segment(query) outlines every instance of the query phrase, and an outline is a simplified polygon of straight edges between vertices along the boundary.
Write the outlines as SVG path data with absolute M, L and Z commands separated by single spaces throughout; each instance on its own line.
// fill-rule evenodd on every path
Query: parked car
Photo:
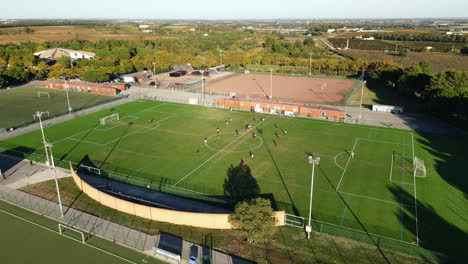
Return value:
M 197 258 L 194 256 L 190 256 L 189 259 L 189 264 L 197 264 L 198 262 L 197 263 Z

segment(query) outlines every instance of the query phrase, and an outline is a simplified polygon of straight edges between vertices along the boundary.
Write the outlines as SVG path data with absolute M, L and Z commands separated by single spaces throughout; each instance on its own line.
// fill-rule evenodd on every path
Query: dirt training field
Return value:
M 357 84 L 355 80 L 319 78 L 284 76 L 273 75 L 272 82 L 272 92 L 273 98 L 290 99 L 297 101 L 318 103 L 333 102 L 339 102 L 345 99 L 346 93 L 352 89 Z M 239 95 L 254 97 L 265 97 L 270 95 L 270 74 L 242 74 L 231 76 L 225 79 L 211 83 L 207 80 L 206 92 L 221 92 L 226 93 L 231 92 L 235 92 Z

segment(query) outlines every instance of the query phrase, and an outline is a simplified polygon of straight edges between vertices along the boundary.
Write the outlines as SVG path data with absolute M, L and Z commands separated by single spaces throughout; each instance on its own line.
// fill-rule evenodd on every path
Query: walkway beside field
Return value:
M 446 122 L 424 114 L 409 113 L 397 114 L 382 112 L 376 112 L 364 107 L 361 110 L 357 107 L 334 106 L 337 108 L 347 113 L 349 121 L 354 121 L 358 119 L 360 111 L 362 111 L 362 116 L 360 124 L 381 127 L 388 127 L 425 132 L 444 134 L 454 134 L 456 135 L 466 133 L 461 130 L 452 126 Z
M 98 217 L 70 207 L 64 207 L 64 219 L 60 215 L 58 203 L 21 191 L 17 190 L 28 185 L 53 179 L 53 177 L 45 164 L 30 161 L 0 153 L 0 167 L 5 177 L 0 177 L 0 199 L 27 209 L 41 215 L 88 232 L 92 236 L 96 235 L 126 246 L 139 250 L 150 256 L 155 257 L 153 247 L 158 246 L 163 247 L 176 238 L 174 237 L 167 234 L 149 235 Z M 234 263 L 244 264 L 252 263 L 241 259 L 209 248 L 177 238 L 182 246 L 178 252 L 171 252 L 181 255 L 182 259 L 181 263 L 188 263 L 187 259 L 192 255 L 196 255 L 201 260 L 204 256 L 206 260 L 211 259 L 211 262 L 200 261 L 199 263 L 229 264 Z M 67 170 L 61 168 L 57 168 L 57 176 L 61 178 L 71 176 Z M 185 199 L 179 198 L 179 202 L 183 202 L 188 203 Z M 168 261 L 163 257 L 159 257 L 162 261 Z

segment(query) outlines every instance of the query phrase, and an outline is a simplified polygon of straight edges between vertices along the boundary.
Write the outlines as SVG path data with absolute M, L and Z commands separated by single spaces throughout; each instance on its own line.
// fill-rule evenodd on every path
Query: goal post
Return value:
M 101 125 L 105 125 L 109 122 L 113 121 L 120 120 L 119 115 L 120 114 L 116 113 L 114 114 L 100 118 L 100 123 Z
M 81 164 L 80 167 L 81 168 L 86 170 L 90 173 L 92 174 L 101 175 L 101 170 L 98 168 L 92 167 L 85 165 Z
M 50 93 L 48 92 L 37 92 L 37 96 L 40 98 L 50 98 Z
M 414 169 L 414 177 L 426 178 L 426 168 L 423 160 L 422 160 L 415 156 L 414 159 L 413 165 Z
M 80 234 L 82 244 L 83 243 L 87 242 L 86 241 L 84 232 L 80 230 L 73 228 L 72 227 L 60 224 L 58 224 L 59 233 L 64 236 L 66 236 L 71 237 L 69 236 L 64 234 L 65 232 L 70 230 L 79 234 Z

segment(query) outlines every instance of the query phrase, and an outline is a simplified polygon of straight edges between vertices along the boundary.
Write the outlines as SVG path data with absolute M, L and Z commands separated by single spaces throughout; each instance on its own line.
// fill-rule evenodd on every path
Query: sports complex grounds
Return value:
M 303 227 L 308 221 L 310 201 L 312 168 L 308 157 L 321 158 L 314 170 L 313 209 L 311 213 L 315 231 L 331 228 L 364 234 L 403 245 L 427 247 L 434 250 L 444 248 L 443 241 L 433 240 L 444 230 L 450 230 L 450 224 L 435 233 L 431 226 L 441 220 L 434 216 L 433 206 L 438 208 L 438 214 L 456 226 L 462 221 L 451 212 L 456 209 L 466 213 L 462 192 L 444 181 L 463 169 L 463 158 L 466 154 L 467 137 L 456 138 L 446 135 L 425 134 L 413 131 L 360 125 L 299 117 L 270 114 L 151 100 L 139 99 L 44 128 L 46 141 L 52 143 L 56 164 L 66 167 L 69 161 L 77 168 L 87 168 L 89 173 L 96 172 L 121 178 L 139 179 L 150 187 L 152 183 L 196 195 L 207 199 L 227 201 L 224 206 L 233 209 L 226 185 L 229 171 L 236 167 L 247 167 L 253 180 L 236 188 L 248 188 L 258 190 L 257 195 L 270 199 L 274 210 L 285 211 L 287 224 Z M 40 129 L 0 142 L 0 152 L 28 158 L 45 156 Z M 357 81 L 341 80 L 330 81 L 318 80 L 309 92 L 319 96 L 304 101 L 316 102 L 320 96 L 329 96 L 323 102 L 344 100 Z M 268 95 L 268 75 L 245 75 L 233 76 L 227 80 L 245 79 L 240 81 L 253 94 L 249 83 L 256 82 L 264 97 Z M 415 167 L 415 160 L 424 161 L 425 173 L 419 174 Z M 286 89 L 282 97 L 293 100 L 301 97 L 295 94 L 288 98 Z M 206 88 L 216 91 L 223 80 Z M 450 197 L 457 197 L 448 208 L 444 205 Z M 37 96 L 37 100 L 50 100 Z M 463 238 L 455 236 L 461 243 Z

